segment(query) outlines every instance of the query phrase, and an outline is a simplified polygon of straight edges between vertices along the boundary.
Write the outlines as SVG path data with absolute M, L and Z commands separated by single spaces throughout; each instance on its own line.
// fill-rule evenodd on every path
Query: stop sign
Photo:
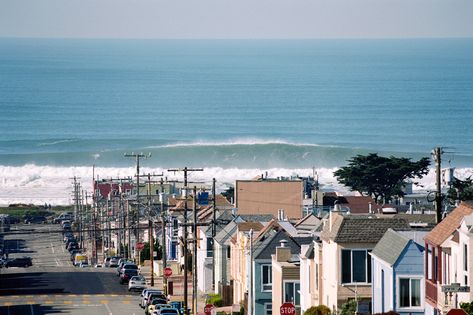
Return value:
M 215 306 L 211 304 L 207 304 L 206 306 L 205 304 L 204 311 L 205 315 L 211 315 L 212 310 L 214 307 Z
M 295 315 L 295 311 L 296 311 L 294 304 L 287 302 L 285 303 L 283 303 L 280 308 L 280 315 Z
M 449 315 L 467 315 L 467 313 L 462 309 L 452 309 L 446 314 Z
M 165 269 L 164 267 L 163 273 L 164 277 L 169 278 L 172 274 L 172 269 L 168 267 L 166 267 Z

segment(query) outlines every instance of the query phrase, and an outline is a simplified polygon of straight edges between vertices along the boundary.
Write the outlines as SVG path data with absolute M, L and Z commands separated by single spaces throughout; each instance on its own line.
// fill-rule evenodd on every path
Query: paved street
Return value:
M 110 315 L 133 314 L 142 314 L 142 310 L 138 305 L 138 293 L 129 293 L 126 285 L 120 285 L 114 268 L 77 268 L 72 266 L 68 252 L 64 247 L 60 226 L 48 224 L 42 225 L 33 224 L 29 225 L 20 224 L 12 226 L 12 233 L 5 235 L 5 246 L 9 252 L 9 258 L 27 256 L 32 257 L 33 266 L 28 268 L 0 268 L 0 314 L 25 314 L 103 314 Z

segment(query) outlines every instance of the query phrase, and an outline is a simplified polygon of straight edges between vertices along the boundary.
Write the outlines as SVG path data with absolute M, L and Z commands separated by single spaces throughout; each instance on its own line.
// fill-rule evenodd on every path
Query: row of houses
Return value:
M 468 292 L 472 269 L 473 254 L 470 248 L 471 241 L 470 231 L 473 220 L 473 205 L 466 202 L 459 205 L 437 225 L 435 213 L 426 211 L 422 202 L 377 206 L 369 196 L 340 196 L 333 192 L 317 192 L 312 178 L 291 178 L 269 179 L 262 177 L 249 181 L 236 181 L 233 204 L 220 195 L 216 196 L 216 208 L 190 194 L 180 198 L 171 195 L 166 201 L 169 223 L 166 230 L 168 266 L 174 264 L 176 273 L 186 257 L 194 254 L 197 261 L 197 284 L 200 292 L 221 294 L 226 304 L 242 305 L 248 314 L 277 314 L 283 302 L 293 302 L 299 315 L 312 306 L 324 305 L 337 312 L 348 300 L 356 300 L 358 313 L 383 313 L 392 310 L 402 314 L 439 314 L 457 306 L 460 302 L 472 300 L 472 295 Z M 197 227 L 197 253 L 185 252 L 182 245 L 184 210 L 196 208 L 198 221 L 216 223 Z M 154 232 L 159 239 L 163 231 L 157 228 Z M 169 186 L 169 194 L 177 188 Z

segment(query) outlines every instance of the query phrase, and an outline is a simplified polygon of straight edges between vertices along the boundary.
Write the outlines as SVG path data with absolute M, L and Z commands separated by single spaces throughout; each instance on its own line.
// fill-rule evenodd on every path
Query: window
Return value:
M 207 239 L 207 257 L 213 257 L 213 238 L 209 237 Z
M 265 303 L 264 306 L 264 315 L 272 315 L 272 303 Z
M 341 257 L 342 258 L 341 265 L 341 269 L 342 283 L 371 283 L 371 260 L 368 256 L 368 250 L 342 250 Z
M 289 302 L 293 303 L 296 307 L 300 306 L 300 283 L 298 282 L 285 282 L 284 285 L 284 302 Z
M 272 290 L 272 266 L 270 265 L 262 265 L 261 268 L 261 276 L 262 282 L 261 291 L 264 292 L 271 292 Z
M 315 282 L 316 280 L 315 284 L 316 290 L 319 290 L 319 266 L 317 263 L 315 266 Z
M 421 307 L 421 279 L 411 278 L 399 278 L 399 307 Z
M 231 251 L 230 247 L 227 247 L 227 258 L 230 259 L 231 257 Z
M 468 251 L 467 244 L 464 244 L 463 251 L 463 261 L 464 271 L 468 271 Z

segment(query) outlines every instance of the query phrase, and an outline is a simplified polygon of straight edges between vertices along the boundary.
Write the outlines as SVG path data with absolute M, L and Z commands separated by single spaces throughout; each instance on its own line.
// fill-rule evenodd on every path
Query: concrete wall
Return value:
M 393 272 L 392 268 L 388 264 L 381 260 L 373 256 L 372 261 L 372 309 L 373 313 L 387 312 L 394 309 L 394 305 L 393 302 L 394 296 L 392 291 L 393 287 Z M 382 271 L 384 271 L 384 291 L 383 288 Z M 384 310 L 382 303 L 384 297 Z
M 235 192 L 235 203 L 238 210 L 238 214 L 272 214 L 277 217 L 279 209 L 284 209 L 285 215 L 289 218 L 302 218 L 303 196 L 303 181 L 292 181 L 262 180 L 264 181 L 236 181 Z

